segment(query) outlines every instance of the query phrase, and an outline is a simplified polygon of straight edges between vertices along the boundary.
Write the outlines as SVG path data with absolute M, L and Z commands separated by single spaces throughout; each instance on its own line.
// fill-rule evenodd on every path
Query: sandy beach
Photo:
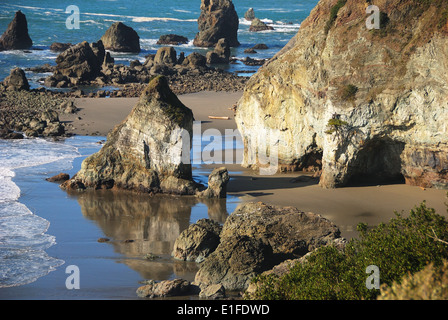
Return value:
M 243 201 L 259 201 L 282 206 L 293 206 L 305 211 L 317 213 L 331 220 L 341 229 L 342 235 L 348 238 L 357 237 L 356 225 L 361 222 L 376 225 L 381 222 L 386 222 L 395 216 L 395 211 L 407 213 L 415 206 L 426 200 L 428 207 L 434 207 L 439 214 L 447 215 L 446 204 L 446 191 L 433 189 L 423 189 L 402 184 L 382 185 L 355 187 L 348 187 L 336 189 L 323 189 L 317 184 L 317 180 L 311 180 L 307 182 L 293 182 L 301 173 L 278 174 L 271 176 L 260 176 L 257 171 L 247 169 L 237 164 L 227 165 L 232 176 L 228 186 L 228 191 L 230 195 L 239 197 Z M 96 134 L 104 136 L 117 124 L 124 120 L 138 100 L 138 98 L 113 98 L 108 99 L 88 98 L 75 99 L 75 104 L 80 110 L 77 114 L 68 116 L 60 120 L 69 121 L 73 126 L 71 132 L 80 135 L 89 135 Z M 242 96 L 242 92 L 201 92 L 183 95 L 178 98 L 192 110 L 196 121 L 201 121 L 202 131 L 213 127 L 223 133 L 225 129 L 235 129 L 234 113 L 231 109 Z M 229 120 L 209 119 L 209 116 L 218 116 L 229 117 Z M 205 171 L 222 164 L 202 166 Z

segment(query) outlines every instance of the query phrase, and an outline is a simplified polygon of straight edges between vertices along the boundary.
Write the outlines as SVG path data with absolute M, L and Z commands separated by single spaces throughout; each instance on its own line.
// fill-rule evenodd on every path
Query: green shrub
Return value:
M 349 84 L 340 88 L 339 94 L 342 100 L 347 101 L 353 101 L 355 97 L 357 92 L 358 92 L 358 88 L 355 85 Z
M 421 270 L 431 261 L 436 267 L 441 265 L 444 259 L 448 259 L 448 246 L 445 242 L 448 238 L 448 223 L 444 217 L 437 214 L 423 202 L 420 206 L 415 207 L 406 218 L 397 213 L 395 218 L 386 223 L 370 228 L 364 224 L 360 224 L 358 229 L 360 233 L 358 239 L 352 239 L 347 245 L 344 251 L 340 251 L 332 246 L 321 247 L 311 254 L 304 263 L 298 263 L 286 274 L 280 277 L 273 275 L 255 277 L 254 282 L 258 289 L 249 298 L 254 299 L 291 299 L 295 300 L 322 299 L 340 300 L 359 299 L 376 299 L 381 290 L 366 288 L 366 282 L 367 278 L 366 269 L 368 265 L 375 265 L 380 269 L 380 284 L 390 286 L 395 281 L 399 281 L 406 275 L 415 273 Z
M 338 118 L 332 118 L 328 120 L 327 127 L 328 129 L 324 132 L 327 134 L 340 133 L 343 127 L 347 126 L 349 124 L 345 121 L 341 120 Z
M 337 17 L 339 10 L 343 7 L 344 7 L 347 1 L 348 0 L 339 0 L 336 5 L 333 6 L 330 11 L 330 16 L 325 28 L 325 32 L 328 33 L 328 32 L 334 23 Z

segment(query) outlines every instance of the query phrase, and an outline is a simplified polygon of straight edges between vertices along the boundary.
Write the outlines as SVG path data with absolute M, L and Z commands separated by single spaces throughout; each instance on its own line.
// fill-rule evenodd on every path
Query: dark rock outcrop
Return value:
M 169 34 L 167 35 L 162 35 L 157 42 L 157 44 L 162 45 L 172 45 L 187 44 L 188 42 L 188 38 L 186 37 L 174 34 Z
M 66 50 L 72 46 L 72 44 L 70 43 L 65 43 L 55 42 L 50 45 L 50 50 L 54 52 L 62 52 Z
M 220 243 L 214 252 L 209 255 L 201 265 L 194 282 L 202 288 L 214 284 L 222 284 L 226 290 L 245 290 L 254 276 L 270 269 L 274 266 L 286 260 L 299 258 L 321 246 L 336 244 L 341 240 L 340 231 L 334 224 L 317 214 L 303 212 L 293 207 L 284 207 L 272 206 L 260 202 L 256 203 L 246 203 L 239 206 L 226 220 L 220 235 Z
M 8 90 L 29 90 L 30 88 L 29 84 L 24 71 L 22 69 L 18 68 L 13 68 L 15 69 L 12 69 L 9 76 L 4 79 L 3 84 L 7 89 Z
M 212 220 L 206 219 L 200 219 L 195 223 L 190 225 L 188 229 L 184 230 L 175 241 L 174 248 L 172 254 L 174 258 L 179 260 L 201 262 L 216 249 L 220 241 L 220 234 L 222 227 L 220 224 Z
M 201 13 L 198 22 L 199 31 L 194 40 L 194 45 L 200 47 L 214 47 L 221 38 L 225 38 L 231 47 L 235 47 L 241 45 L 238 41 L 237 32 L 238 34 L 239 20 L 234 5 L 231 0 L 201 0 Z
M 118 52 L 126 52 L 139 53 L 141 49 L 140 46 L 140 39 L 136 31 L 132 28 L 126 25 L 121 22 L 117 22 L 112 24 L 110 28 L 104 34 L 101 39 L 103 43 L 106 50 Z
M 249 26 L 249 31 L 254 32 L 264 31 L 269 30 L 274 30 L 274 28 L 268 25 L 259 19 L 258 18 L 254 18 L 256 19 L 253 19 L 250 28 Z
M 182 157 L 182 131 L 189 132 L 189 140 L 192 135 L 193 114 L 190 109 L 184 106 L 170 89 L 166 77 L 158 76 L 153 79 L 142 94 L 139 101 L 128 116 L 121 124 L 117 125 L 109 135 L 106 143 L 100 151 L 84 160 L 80 170 L 73 178 L 62 185 L 63 189 L 109 189 L 113 188 L 131 190 L 149 193 L 165 192 L 183 194 L 193 194 L 196 190 L 196 185 L 192 179 L 191 165 L 180 161 Z
M 56 86 L 59 82 L 64 81 L 68 84 L 76 85 L 90 81 L 96 78 L 100 73 L 101 67 L 105 56 L 104 47 L 101 42 L 89 44 L 89 43 L 85 41 L 69 48 L 60 54 L 56 59 L 57 66 L 54 74 L 46 79 L 46 84 L 50 86 Z
M 230 179 L 228 171 L 225 167 L 220 167 L 213 170 L 209 176 L 208 181 L 208 186 L 206 190 L 198 192 L 198 197 L 209 198 L 226 198 L 227 190 L 227 185 Z
M 19 10 L 16 13 L 13 19 L 9 25 L 7 29 L 3 34 L 0 39 L 0 51 L 3 50 L 30 49 L 33 43 L 28 33 L 28 28 L 26 16 Z
M 230 60 L 230 57 L 231 51 L 227 41 L 224 37 L 218 41 L 213 51 L 209 51 L 206 56 L 207 62 L 209 64 L 228 64 Z

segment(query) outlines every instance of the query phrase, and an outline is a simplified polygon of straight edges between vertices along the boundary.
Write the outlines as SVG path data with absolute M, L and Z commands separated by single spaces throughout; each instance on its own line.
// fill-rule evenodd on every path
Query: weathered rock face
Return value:
M 209 51 L 206 56 L 207 62 L 209 64 L 228 64 L 230 60 L 231 50 L 225 38 L 219 40 L 215 47 L 213 51 Z
M 57 65 L 55 74 L 49 77 L 49 80 L 62 81 L 70 81 L 74 84 L 78 82 L 85 82 L 94 79 L 99 75 L 105 54 L 104 47 L 101 42 L 89 44 L 89 43 L 85 41 L 69 48 L 57 56 L 56 61 Z
M 225 38 L 231 47 L 239 46 L 239 44 L 237 36 L 239 24 L 239 20 L 233 4 L 231 0 L 201 0 L 201 13 L 198 22 L 199 31 L 194 40 L 194 45 L 200 47 L 214 47 L 221 38 Z
M 104 34 L 101 39 L 104 45 L 105 49 L 117 52 L 131 52 L 136 53 L 140 52 L 140 39 L 136 31 L 133 29 L 120 22 L 117 22 L 112 24 L 110 28 Z
M 198 196 L 205 198 L 225 198 L 227 193 L 227 185 L 230 179 L 228 171 L 225 167 L 220 167 L 213 170 L 209 176 L 208 181 L 208 186 L 206 190 L 198 192 Z
M 3 50 L 28 49 L 32 46 L 33 43 L 28 33 L 28 29 L 26 16 L 19 10 L 16 13 L 13 19 L 9 25 L 7 29 L 3 34 L 0 39 L 0 51 Z
M 212 220 L 206 219 L 200 219 L 195 223 L 190 225 L 189 228 L 183 231 L 176 240 L 172 254 L 175 259 L 186 261 L 192 261 L 201 262 L 211 253 L 215 250 L 219 243 L 220 239 L 220 234 L 222 227 L 220 224 Z
M 255 13 L 253 8 L 249 8 L 246 12 L 244 16 L 244 18 L 248 21 L 253 21 L 251 20 L 255 19 Z
M 127 118 L 109 134 L 107 142 L 100 151 L 84 160 L 80 171 L 70 180 L 61 186 L 66 189 L 77 189 L 90 188 L 97 189 L 104 188 L 108 189 L 113 188 L 135 190 L 145 192 L 164 192 L 186 194 L 194 194 L 196 188 L 192 178 L 191 165 L 182 162 L 182 130 L 189 133 L 189 140 L 192 135 L 193 114 L 191 110 L 184 106 L 170 89 L 166 77 L 160 76 L 153 79 L 142 94 L 139 101 Z
M 139 297 L 146 298 L 171 297 L 174 296 L 181 296 L 190 293 L 191 287 L 189 282 L 185 280 L 181 279 L 175 279 L 173 280 L 166 280 L 158 282 L 151 280 L 145 285 L 138 288 L 136 292 Z
M 307 167 L 323 167 L 319 185 L 326 187 L 343 186 L 358 179 L 375 177 L 384 180 L 400 178 L 410 184 L 428 187 L 448 188 L 448 67 L 448 27 L 446 17 L 443 13 L 443 1 L 434 1 L 430 4 L 413 1 L 377 1 L 383 20 L 380 30 L 367 30 L 366 23 L 367 16 L 364 2 L 348 0 L 332 20 L 330 10 L 336 6 L 337 0 L 321 0 L 301 26 L 300 30 L 287 46 L 265 65 L 249 81 L 237 108 L 236 121 L 245 142 L 244 162 L 246 166 L 260 167 L 257 142 L 264 138 L 266 132 L 276 132 L 278 136 L 278 157 L 281 170 L 300 170 Z
M 226 290 L 245 290 L 254 276 L 270 269 L 275 265 L 289 259 L 296 259 L 321 246 L 337 243 L 341 238 L 339 229 L 332 223 L 326 219 L 316 214 L 303 212 L 293 207 L 283 207 L 271 206 L 260 202 L 258 203 L 246 203 L 239 206 L 226 220 L 220 235 L 220 242 L 215 251 L 208 256 L 202 264 L 195 278 L 195 283 L 202 288 L 214 284 L 222 284 Z
M 4 79 L 3 84 L 7 89 L 8 90 L 29 90 L 30 88 L 28 81 L 23 70 L 19 68 L 16 68 L 12 69 L 9 76 Z

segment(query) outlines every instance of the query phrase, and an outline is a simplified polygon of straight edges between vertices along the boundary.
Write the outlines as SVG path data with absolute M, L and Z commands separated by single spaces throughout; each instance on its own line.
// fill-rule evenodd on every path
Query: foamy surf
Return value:
M 49 169 L 45 165 L 51 164 L 51 170 L 65 170 L 70 167 L 74 159 L 80 155 L 76 147 L 71 145 L 47 141 L 43 139 L 26 139 L 12 141 L 0 140 L 0 287 L 9 287 L 27 284 L 32 282 L 54 270 L 65 261 L 51 257 L 44 251 L 56 243 L 55 237 L 46 233 L 50 224 L 47 220 L 35 214 L 25 205 L 19 202 L 21 193 L 20 188 L 12 181 L 16 176 L 15 170 L 26 170 L 27 175 L 41 174 Z

